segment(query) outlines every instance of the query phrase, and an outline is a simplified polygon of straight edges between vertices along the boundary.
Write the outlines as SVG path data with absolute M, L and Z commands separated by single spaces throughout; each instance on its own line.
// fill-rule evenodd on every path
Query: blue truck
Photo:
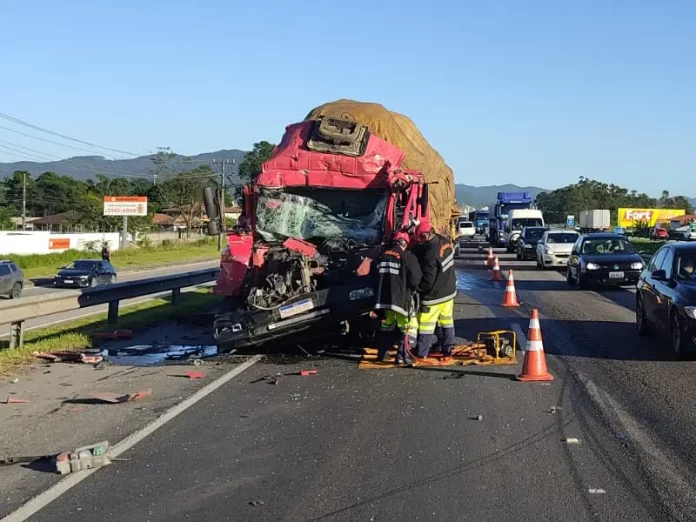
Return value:
M 505 224 L 508 217 L 509 211 L 515 209 L 530 209 L 534 208 L 533 199 L 530 193 L 526 192 L 498 192 L 497 199 L 493 211 L 493 216 L 489 218 L 489 228 L 488 237 L 489 241 L 492 246 L 505 246 L 504 230 Z
M 487 207 L 476 210 L 469 213 L 469 219 L 474 225 L 477 234 L 485 235 L 489 226 L 490 213 Z

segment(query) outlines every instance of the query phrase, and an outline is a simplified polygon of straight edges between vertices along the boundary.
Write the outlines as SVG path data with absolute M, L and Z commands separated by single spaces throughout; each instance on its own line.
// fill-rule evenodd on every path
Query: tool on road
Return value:
M 493 266 L 494 262 L 494 256 L 492 247 L 489 247 L 488 254 L 488 256 L 485 264 L 489 267 Z
M 518 307 L 520 306 L 518 301 L 514 283 L 514 278 L 513 271 L 514 270 L 510 269 L 508 275 L 505 295 L 502 306 L 507 307 Z
M 110 464 L 111 462 L 106 453 L 110 444 L 106 441 L 78 448 L 73 451 L 60 453 L 55 458 L 56 471 L 60 474 L 66 474 L 78 471 L 95 468 Z
M 544 349 L 541 335 L 538 309 L 532 309 L 531 314 L 528 335 L 524 359 L 522 373 L 516 377 L 518 380 L 526 382 L 553 381 L 553 376 L 547 370 Z
M 503 279 L 501 275 L 501 270 L 500 268 L 498 256 L 495 256 L 493 269 L 491 281 L 502 281 Z

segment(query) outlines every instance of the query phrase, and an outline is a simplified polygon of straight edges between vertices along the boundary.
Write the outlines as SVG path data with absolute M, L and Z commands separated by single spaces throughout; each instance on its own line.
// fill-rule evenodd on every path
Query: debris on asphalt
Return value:
M 12 397 L 8 396 L 8 397 L 5 402 L 5 404 L 25 404 L 29 403 L 29 400 L 25 399 L 16 399 Z
M 119 403 L 130 402 L 147 397 L 152 395 L 152 389 L 146 389 L 148 390 L 139 391 L 132 394 L 123 394 L 111 392 L 96 392 L 89 394 L 92 398 L 105 403 Z
M 185 372 L 185 376 L 186 376 L 190 379 L 202 379 L 206 377 L 205 373 L 201 371 L 197 371 L 189 370 Z
M 550 412 L 548 413 L 554 414 L 558 411 L 562 411 L 564 409 L 560 406 L 551 406 L 550 408 Z
M 473 420 L 482 421 L 484 417 L 483 416 L 483 415 L 478 414 L 480 415 L 478 415 L 471 417 L 470 416 L 470 420 Z
M 277 385 L 280 379 L 283 375 L 282 373 L 277 373 L 275 374 L 270 374 L 259 378 L 253 381 L 251 381 L 252 384 L 260 382 L 267 382 L 268 384 Z
M 566 443 L 567 444 L 580 444 L 580 442 L 578 438 L 567 438 L 562 441 Z
M 591 488 L 587 491 L 591 494 L 605 494 L 606 492 L 605 490 L 600 488 L 596 489 L 595 488 Z
M 309 352 L 300 345 L 298 343 L 296 346 L 305 354 L 307 358 L 312 358 L 315 356 Z
M 53 363 L 60 362 L 82 363 L 89 364 L 95 364 L 100 363 L 103 359 L 103 355 L 82 352 L 60 351 L 54 351 L 50 352 L 33 352 L 33 356 Z
M 248 503 L 252 506 L 258 506 L 265 505 L 265 503 L 266 502 L 258 500 L 260 501 L 251 501 Z
M 113 348 L 105 350 L 101 353 L 111 364 L 127 366 L 151 366 L 175 364 L 188 364 L 201 365 L 201 359 L 218 355 L 218 349 L 216 345 L 202 345 L 196 346 L 152 344 L 148 345 L 138 345 L 125 348 Z
M 67 474 L 79 471 L 97 468 L 112 463 L 106 453 L 110 444 L 106 441 L 99 443 L 78 448 L 72 451 L 68 451 L 60 453 L 55 457 L 55 467 L 58 474 Z
M 70 413 L 74 413 L 83 411 L 83 408 L 81 407 L 73 407 L 75 408 L 70 408 L 66 410 Z
M 301 370 L 300 373 L 301 376 L 306 376 L 315 375 L 319 372 L 315 369 L 312 369 L 308 370 Z
M 13 384 L 15 384 L 19 382 L 19 379 L 18 378 L 14 378 L 11 382 Z

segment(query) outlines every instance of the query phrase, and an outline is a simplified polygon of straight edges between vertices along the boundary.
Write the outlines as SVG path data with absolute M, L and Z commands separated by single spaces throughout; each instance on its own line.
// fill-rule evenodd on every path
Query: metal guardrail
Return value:
M 172 291 L 172 305 L 179 305 L 181 289 L 214 281 L 218 275 L 219 267 L 166 276 L 138 280 L 89 289 L 62 292 L 23 298 L 0 304 L 0 324 L 10 324 L 10 349 L 23 346 L 24 322 L 31 319 L 54 314 L 108 303 L 108 324 L 115 324 L 118 319 L 119 304 L 121 300 L 129 299 L 168 291 Z

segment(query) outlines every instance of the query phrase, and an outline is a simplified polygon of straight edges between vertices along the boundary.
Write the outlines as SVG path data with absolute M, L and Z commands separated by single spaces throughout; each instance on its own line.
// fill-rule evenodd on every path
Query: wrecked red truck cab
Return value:
M 413 227 L 421 220 L 428 218 L 428 190 L 421 172 L 401 169 L 404 156 L 401 150 L 371 133 L 367 127 L 351 121 L 333 118 L 322 118 L 288 126 L 282 140 L 251 185 L 244 188 L 244 212 L 236 229 L 227 235 L 227 247 L 223 253 L 215 293 L 233 298 L 237 308 L 216 316 L 214 324 L 216 342 L 223 351 L 259 344 L 321 325 L 338 331 L 338 324 L 365 316 L 374 308 L 376 277 L 373 271 L 365 275 L 358 275 L 358 269 L 365 258 L 374 259 L 396 230 Z

